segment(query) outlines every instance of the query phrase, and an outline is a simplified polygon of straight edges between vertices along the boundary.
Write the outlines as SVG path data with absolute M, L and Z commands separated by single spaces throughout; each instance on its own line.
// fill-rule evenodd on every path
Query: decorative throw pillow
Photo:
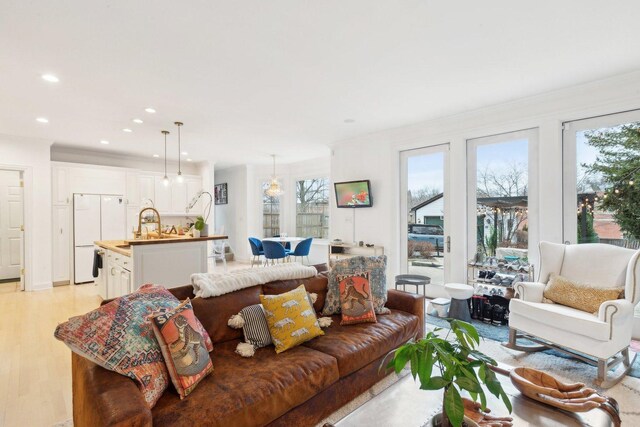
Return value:
M 161 349 L 171 379 L 182 400 L 190 393 L 204 377 L 213 371 L 213 365 L 206 346 L 206 338 L 199 332 L 202 328 L 201 324 L 195 316 L 190 300 L 188 298 L 174 309 L 150 316 L 154 332 Z
M 566 278 L 551 272 L 549 281 L 545 287 L 543 294 L 545 298 L 557 303 L 591 313 L 597 313 L 601 304 L 606 301 L 619 299 L 624 291 L 624 287 L 616 288 L 603 288 L 592 285 L 573 282 Z
M 355 324 L 359 323 L 376 322 L 376 316 L 373 303 L 369 280 L 369 274 L 367 272 L 355 275 L 338 276 L 337 279 L 339 284 L 342 318 L 341 325 Z
M 341 313 L 340 294 L 338 276 L 353 275 L 368 273 L 374 308 L 376 314 L 386 314 L 390 312 L 388 308 L 384 307 L 387 300 L 386 267 L 386 255 L 368 257 L 362 256 L 358 256 L 345 259 L 335 262 L 328 276 L 328 285 L 324 308 L 321 314 L 327 316 Z
M 299 287 L 291 291 L 278 295 L 260 295 L 260 299 L 263 306 L 272 339 L 276 349 L 276 353 L 280 353 L 298 345 L 324 333 L 320 328 L 319 324 L 304 285 L 300 285 Z
M 244 321 L 242 326 L 245 339 L 246 342 L 252 345 L 256 348 L 261 348 L 272 344 L 272 340 L 262 304 L 255 304 L 242 309 L 239 314 Z
M 151 323 L 147 318 L 152 313 L 176 308 L 181 303 L 163 286 L 143 285 L 137 291 L 114 300 L 84 315 L 71 318 L 57 327 L 54 334 L 57 339 L 62 341 L 74 352 L 105 368 L 129 377 L 136 381 L 149 407 L 153 407 L 169 384 L 169 377 L 158 342 L 155 337 Z M 205 344 L 208 350 L 213 348 L 207 333 L 202 328 L 201 333 L 205 338 Z

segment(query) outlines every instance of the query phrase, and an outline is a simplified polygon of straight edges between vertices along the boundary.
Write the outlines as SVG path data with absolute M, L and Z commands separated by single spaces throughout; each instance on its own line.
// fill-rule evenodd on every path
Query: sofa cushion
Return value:
M 546 285 L 543 294 L 545 298 L 555 303 L 578 309 L 593 314 L 597 314 L 600 305 L 606 301 L 619 299 L 624 292 L 625 287 L 601 287 L 573 281 L 554 273 L 550 273 L 550 280 Z
M 245 307 L 254 304 L 260 304 L 259 296 L 261 292 L 261 286 L 254 286 L 217 297 L 207 298 L 196 297 L 191 301 L 195 315 L 200 321 L 208 333 L 213 343 L 224 342 L 242 337 L 242 329 L 233 329 L 227 326 L 227 322 L 230 317 L 238 313 Z
M 325 304 L 325 299 L 327 291 L 327 285 L 328 281 L 326 275 L 321 275 L 307 279 L 303 279 L 285 280 L 272 282 L 262 285 L 262 290 L 265 295 L 275 295 L 284 293 L 292 290 L 296 288 L 303 283 L 308 293 L 316 293 L 318 297 L 317 298 L 313 305 L 316 312 L 320 312 Z
M 419 318 L 412 314 L 395 310 L 391 310 L 390 314 L 378 317 L 378 323 L 364 323 L 353 325 L 340 325 L 341 315 L 332 316 L 333 321 L 331 326 L 325 330 L 325 335 L 304 343 L 303 346 L 325 353 L 336 358 L 341 378 L 345 377 L 392 350 L 414 337 L 420 330 Z
M 518 316 L 531 320 L 531 322 L 541 323 L 560 330 L 569 331 L 574 334 L 586 336 L 598 340 L 605 341 L 609 340 L 609 332 L 610 325 L 602 321 L 595 315 L 573 308 L 558 304 L 537 303 L 524 301 L 519 299 L 511 299 L 510 304 L 510 310 L 512 314 L 517 313 Z M 522 331 L 527 332 L 525 327 Z
M 289 410 L 303 403 L 331 385 L 339 379 L 338 368 L 335 358 L 303 346 L 299 346 L 277 356 L 271 347 L 257 349 L 253 358 L 244 358 L 234 353 L 239 340 L 234 340 L 215 345 L 212 355 L 216 365 L 214 373 L 203 380 L 195 390 L 185 399 L 181 401 L 176 393 L 165 393 L 152 411 L 154 426 L 248 426 L 265 425 L 284 414 Z

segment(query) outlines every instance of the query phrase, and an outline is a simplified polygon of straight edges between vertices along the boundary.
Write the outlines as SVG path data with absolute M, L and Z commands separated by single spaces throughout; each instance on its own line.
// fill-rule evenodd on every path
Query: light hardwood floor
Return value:
M 0 297 L 0 426 L 51 426 L 56 423 L 72 418 L 71 371 L 71 352 L 63 343 L 56 340 L 53 335 L 56 326 L 72 316 L 82 314 L 99 306 L 100 299 L 93 284 L 57 287 L 49 290 L 33 292 L 16 291 L 15 287 L 9 291 L 9 286 L 3 284 Z
M 83 314 L 99 306 L 101 300 L 94 284 L 61 286 L 48 290 L 33 292 L 21 292 L 16 283 L 1 283 L 0 288 L 0 427 L 23 427 L 40 426 L 49 427 L 72 418 L 71 361 L 71 352 L 63 343 L 55 339 L 53 335 L 56 326 L 70 317 Z M 248 263 L 228 262 L 228 271 L 249 267 Z M 216 267 L 220 270 L 221 264 Z

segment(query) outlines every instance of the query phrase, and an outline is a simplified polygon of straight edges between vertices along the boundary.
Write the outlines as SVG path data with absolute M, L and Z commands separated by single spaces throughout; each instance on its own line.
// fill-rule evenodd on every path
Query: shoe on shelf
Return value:
M 498 304 L 497 304 L 493 307 L 491 324 L 496 326 L 501 325 L 504 319 L 505 313 L 505 308 Z
M 487 300 L 483 302 L 482 311 L 482 321 L 486 323 L 491 323 L 492 320 L 493 308 L 492 304 Z
M 486 279 L 488 279 L 490 281 L 496 274 L 496 272 L 494 271 L 487 271 L 486 274 Z

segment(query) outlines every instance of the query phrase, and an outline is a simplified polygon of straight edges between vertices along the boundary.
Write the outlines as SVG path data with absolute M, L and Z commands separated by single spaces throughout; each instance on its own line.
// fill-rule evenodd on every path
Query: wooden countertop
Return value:
M 120 240 L 114 240 L 94 241 L 95 245 L 115 252 L 127 256 L 131 256 L 131 246 L 148 245 L 175 243 L 188 243 L 212 240 L 225 240 L 229 237 L 225 235 L 217 235 L 195 238 L 189 235 L 170 235 L 164 234 L 162 239 L 154 238 L 144 240 L 140 239 Z

